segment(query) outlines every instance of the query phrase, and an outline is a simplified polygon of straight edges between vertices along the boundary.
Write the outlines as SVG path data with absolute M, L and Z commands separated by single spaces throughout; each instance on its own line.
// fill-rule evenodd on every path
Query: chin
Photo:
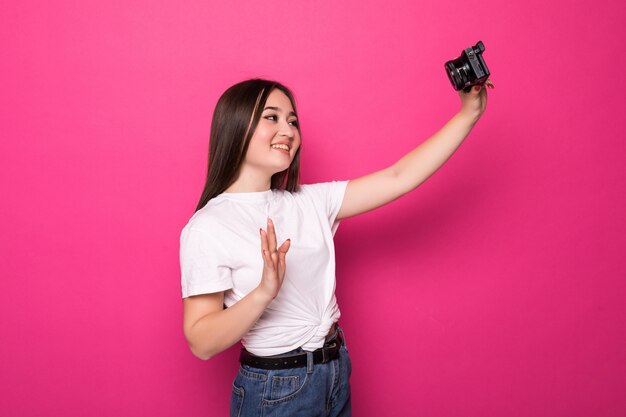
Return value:
M 271 172 L 271 176 L 272 175 L 279 173 L 280 173 L 289 169 L 290 165 L 285 167 L 277 166 L 267 169 Z

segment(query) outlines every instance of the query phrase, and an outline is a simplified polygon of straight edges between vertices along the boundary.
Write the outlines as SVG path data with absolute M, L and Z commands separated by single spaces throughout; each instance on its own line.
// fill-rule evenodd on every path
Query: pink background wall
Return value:
M 417 190 L 381 209 L 344 221 L 337 234 L 338 296 L 353 364 L 352 388 L 355 416 L 625 416 L 626 338 L 625 102 L 624 7 L 621 1 L 544 2 L 459 1 L 222 2 L 172 1 L 14 1 L 0 5 L 0 176 L 2 183 L 0 258 L 0 414 L 4 416 L 226 415 L 238 346 L 205 363 L 191 355 L 182 334 L 178 234 L 195 209 L 204 181 L 211 114 L 219 95 L 230 85 L 253 76 L 276 78 L 295 90 L 303 127 L 303 182 L 349 179 L 389 166 L 439 129 L 460 108 L 443 68 L 443 63 L 480 39 L 497 89 L 490 91 L 487 113 L 449 162 Z

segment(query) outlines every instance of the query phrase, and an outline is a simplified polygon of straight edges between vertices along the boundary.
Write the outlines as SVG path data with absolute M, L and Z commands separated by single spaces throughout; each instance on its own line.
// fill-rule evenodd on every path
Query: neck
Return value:
M 242 166 L 239 174 L 235 182 L 228 187 L 224 192 L 234 193 L 269 191 L 271 187 L 271 175 L 269 178 L 266 173 L 255 170 Z

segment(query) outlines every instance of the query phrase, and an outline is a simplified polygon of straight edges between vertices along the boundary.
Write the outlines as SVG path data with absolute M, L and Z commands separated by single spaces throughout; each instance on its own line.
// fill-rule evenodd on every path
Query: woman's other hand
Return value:
M 262 278 L 258 288 L 264 294 L 272 299 L 276 297 L 282 285 L 286 269 L 286 255 L 290 246 L 290 239 L 288 239 L 277 249 L 276 235 L 274 226 L 272 220 L 268 218 L 267 232 L 260 228 L 262 256 L 264 261 L 264 265 Z
M 481 117 L 486 108 L 487 102 L 487 88 L 491 89 L 495 88 L 493 84 L 489 79 L 482 85 L 471 86 L 473 87 L 467 94 L 463 90 L 457 91 L 461 100 L 462 106 L 460 112 L 465 114 L 477 120 Z

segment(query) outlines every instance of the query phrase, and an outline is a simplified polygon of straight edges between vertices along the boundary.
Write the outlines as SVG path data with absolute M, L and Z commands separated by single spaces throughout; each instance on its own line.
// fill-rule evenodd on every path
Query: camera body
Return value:
M 490 73 L 482 56 L 486 46 L 479 40 L 476 45 L 465 49 L 458 58 L 448 61 L 444 65 L 448 76 L 452 84 L 454 89 L 458 91 L 462 89 L 468 93 L 474 85 L 482 85 L 488 78 Z

